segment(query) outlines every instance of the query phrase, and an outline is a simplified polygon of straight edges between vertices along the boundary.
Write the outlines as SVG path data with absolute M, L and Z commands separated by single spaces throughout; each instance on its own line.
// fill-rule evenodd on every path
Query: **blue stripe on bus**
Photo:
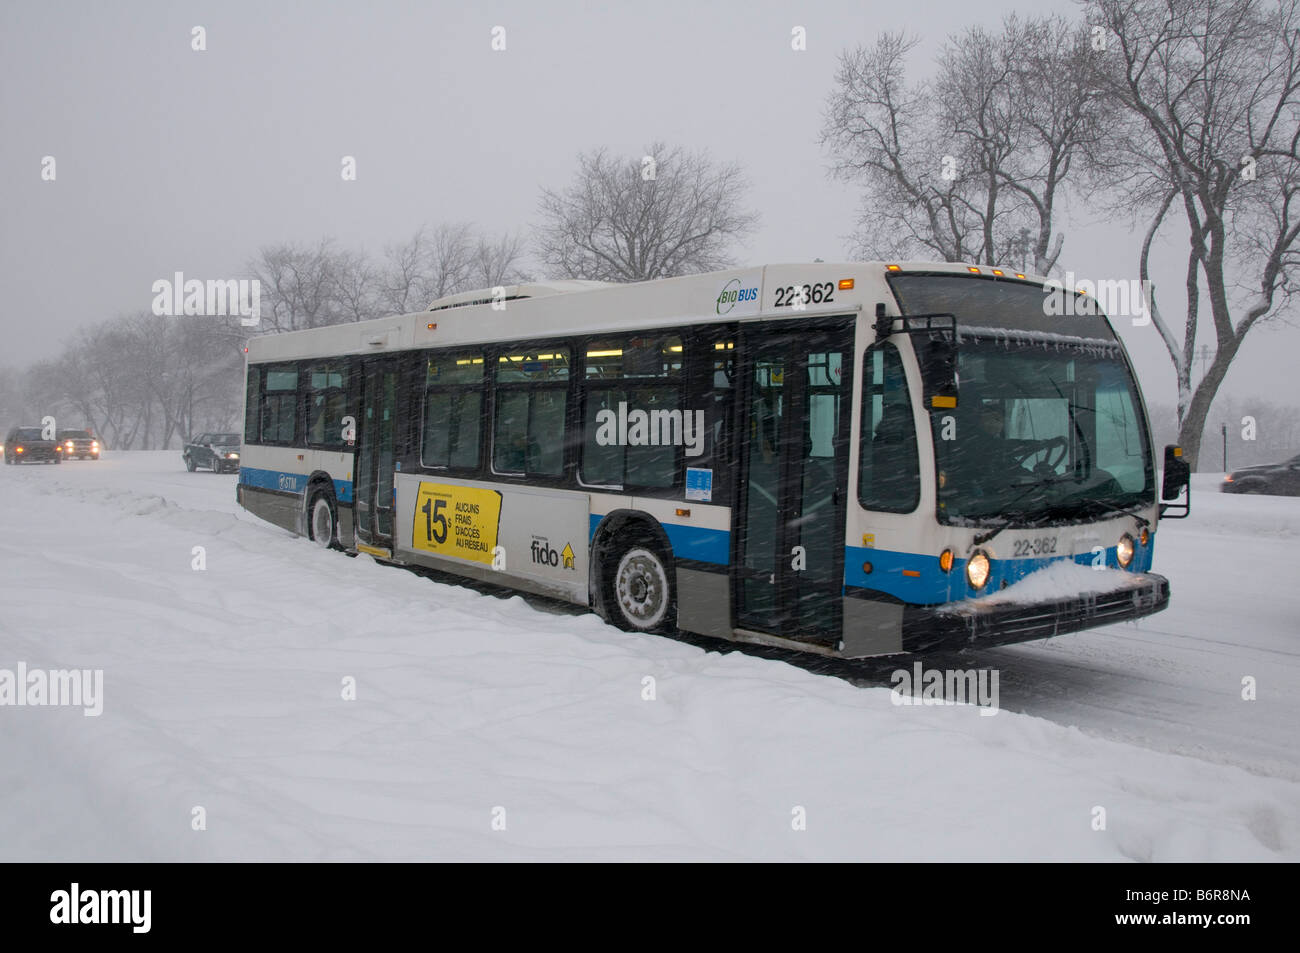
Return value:
M 730 535 L 728 531 L 699 527 L 660 523 L 673 547 L 673 557 L 728 566 L 730 562 Z M 589 524 L 589 542 L 593 538 L 604 514 L 591 514 Z
M 253 488 L 301 494 L 305 491 L 308 475 L 304 474 L 247 467 L 241 467 L 239 478 L 240 483 Z M 353 499 L 353 482 L 335 479 L 333 483 L 336 500 L 341 503 L 351 503 Z
M 968 585 L 965 573 L 967 559 L 955 558 L 950 573 L 941 572 L 937 556 L 891 551 L 861 547 L 845 547 L 845 586 L 877 590 L 912 604 L 936 604 L 966 599 L 997 592 L 1004 582 L 1011 585 L 1033 572 L 1066 559 L 1085 566 L 1093 566 L 1095 556 L 1090 552 L 1069 556 L 991 560 L 990 580 L 982 590 L 975 590 Z M 1128 571 L 1137 572 L 1150 571 L 1154 546 L 1138 547 Z M 1118 569 L 1116 546 L 1105 550 L 1105 566 Z M 919 571 L 919 576 L 903 576 L 904 569 Z M 872 568 L 869 574 L 864 569 L 864 563 L 870 563 Z

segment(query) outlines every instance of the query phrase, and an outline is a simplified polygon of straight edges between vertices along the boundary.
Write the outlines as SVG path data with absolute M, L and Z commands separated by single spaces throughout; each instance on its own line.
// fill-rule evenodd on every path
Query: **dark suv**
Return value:
M 42 427 L 15 427 L 8 434 L 4 442 L 4 460 L 6 464 L 14 464 L 35 461 L 61 463 L 63 454 L 63 447 L 55 440 L 42 438 Z
M 62 451 L 64 459 L 71 459 L 74 455 L 80 459 L 91 459 L 98 460 L 100 455 L 100 443 L 86 430 L 60 430 L 57 435 L 59 444 L 63 447 Z
M 1234 471 L 1226 476 L 1220 488 L 1225 493 L 1249 493 L 1300 496 L 1300 454 L 1282 463 L 1247 467 Z
M 239 468 L 241 437 L 238 433 L 203 433 L 184 445 L 182 454 L 184 463 L 189 471 L 193 472 L 199 467 L 207 467 L 218 473 L 227 472 L 237 472 Z

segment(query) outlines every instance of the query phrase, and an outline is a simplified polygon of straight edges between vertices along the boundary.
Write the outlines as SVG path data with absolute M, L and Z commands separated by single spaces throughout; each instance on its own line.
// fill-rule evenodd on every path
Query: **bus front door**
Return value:
M 751 331 L 742 345 L 746 357 L 747 397 L 741 456 L 742 480 L 734 528 L 738 537 L 735 574 L 737 622 L 741 628 L 824 644 L 837 643 L 841 633 L 845 513 L 851 403 L 851 325 L 843 321 L 834 326 L 810 327 L 796 336 L 780 332 Z
M 356 533 L 360 550 L 387 556 L 392 554 L 394 446 L 396 427 L 395 419 L 398 372 L 396 361 L 390 359 L 366 360 L 362 365 L 363 381 L 358 431 L 355 494 Z

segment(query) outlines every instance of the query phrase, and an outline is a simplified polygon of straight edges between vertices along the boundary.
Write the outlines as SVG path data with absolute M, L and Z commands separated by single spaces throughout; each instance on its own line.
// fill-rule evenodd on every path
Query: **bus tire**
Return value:
M 604 603 L 608 620 L 615 625 L 629 631 L 670 633 L 676 630 L 676 609 L 672 565 L 659 544 L 646 533 L 635 534 L 622 546 L 612 550 L 605 564 L 605 584 Z
M 326 549 L 338 549 L 338 526 L 337 513 L 332 494 L 328 490 L 319 489 L 312 496 L 308 511 L 308 534 L 310 539 L 320 547 Z

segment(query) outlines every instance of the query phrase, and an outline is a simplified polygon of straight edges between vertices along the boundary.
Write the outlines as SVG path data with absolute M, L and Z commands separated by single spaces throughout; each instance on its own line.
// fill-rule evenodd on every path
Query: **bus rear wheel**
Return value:
M 669 562 L 658 545 L 643 536 L 632 540 L 607 561 L 605 603 L 608 620 L 626 630 L 663 633 L 675 631 L 676 609 Z
M 337 548 L 337 517 L 333 501 L 330 494 L 324 491 L 318 491 L 313 497 L 309 510 L 309 520 L 308 524 L 309 536 L 318 546 L 324 549 Z

